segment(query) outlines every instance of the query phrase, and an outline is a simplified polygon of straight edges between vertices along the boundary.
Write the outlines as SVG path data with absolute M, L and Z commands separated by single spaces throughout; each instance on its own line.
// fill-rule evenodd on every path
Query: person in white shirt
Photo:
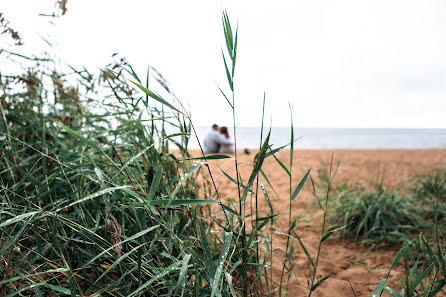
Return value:
M 226 138 L 220 133 L 218 125 L 214 124 L 211 131 L 207 134 L 203 142 L 204 148 L 204 153 L 207 154 L 218 153 L 221 145 L 230 145 L 233 143 L 228 139 Z

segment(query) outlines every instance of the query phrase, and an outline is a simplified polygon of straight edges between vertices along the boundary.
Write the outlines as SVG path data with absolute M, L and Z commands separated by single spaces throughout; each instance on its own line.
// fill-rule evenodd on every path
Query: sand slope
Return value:
M 427 149 L 423 150 L 295 150 L 294 154 L 293 185 L 293 190 L 306 171 L 311 167 L 314 177 L 318 169 L 329 167 L 330 160 L 333 153 L 335 165 L 339 159 L 341 164 L 337 174 L 335 180 L 349 183 L 361 182 L 365 183 L 376 179 L 378 168 L 385 173 L 385 184 L 389 187 L 396 187 L 433 168 L 446 167 L 446 150 L 438 149 Z M 370 272 L 347 261 L 349 259 L 365 264 L 374 269 L 388 269 L 397 250 L 385 249 L 368 251 L 368 247 L 362 247 L 348 240 L 330 239 L 323 244 L 320 262 L 317 275 L 320 278 L 328 274 L 332 276 L 311 296 L 369 296 L 377 284 L 386 274 L 378 272 Z M 297 199 L 293 203 L 293 216 L 299 215 L 308 218 L 301 221 L 295 230 L 306 246 L 311 256 L 315 257 L 321 230 L 321 211 L 315 211 L 309 212 L 308 209 L 315 201 L 308 183 Z M 287 175 L 276 161 L 271 157 L 265 161 L 263 168 L 279 197 L 277 197 L 269 190 L 275 212 L 282 213 L 275 225 L 276 230 L 287 233 L 288 223 L 289 180 Z M 307 296 L 310 282 L 310 267 L 301 248 L 294 242 L 295 249 L 294 258 L 297 264 L 290 281 L 288 296 Z M 228 172 L 231 176 L 235 177 L 234 161 L 229 159 L 210 161 L 210 166 L 223 200 L 227 202 L 237 199 L 237 187 L 222 174 L 219 167 Z M 255 152 L 246 155 L 239 151 L 239 166 L 243 179 L 247 180 L 252 168 L 252 162 Z M 275 248 L 286 247 L 286 237 L 276 234 L 273 238 L 273 244 Z M 391 276 L 390 287 L 399 289 L 398 268 Z M 289 166 L 289 151 L 282 151 L 277 154 L 285 165 Z M 275 281 L 280 277 L 281 269 L 281 264 L 277 261 L 273 268 L 273 277 Z M 260 199 L 259 209 L 267 210 L 267 205 L 264 199 Z M 277 249 L 275 253 L 279 256 L 284 256 L 284 251 Z

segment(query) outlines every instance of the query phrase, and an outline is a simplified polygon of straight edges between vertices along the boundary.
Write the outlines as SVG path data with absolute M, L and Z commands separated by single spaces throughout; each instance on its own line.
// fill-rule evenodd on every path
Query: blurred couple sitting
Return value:
M 211 131 L 208 133 L 203 142 L 204 146 L 204 150 L 205 154 L 220 153 L 234 153 L 234 148 L 232 143 L 229 138 L 228 129 L 225 127 L 220 127 L 216 124 L 214 124 Z

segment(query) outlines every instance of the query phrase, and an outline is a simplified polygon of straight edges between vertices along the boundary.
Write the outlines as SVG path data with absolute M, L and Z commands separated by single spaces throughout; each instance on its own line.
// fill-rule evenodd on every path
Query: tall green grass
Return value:
M 284 147 L 273 149 L 269 143 L 269 133 L 262 142 L 252 162 L 253 168 L 248 180 L 243 181 L 239 171 L 237 153 L 235 157 L 236 177 L 227 176 L 237 184 L 239 201 L 229 207 L 221 199 L 207 161 L 211 159 L 222 159 L 228 156 L 190 156 L 188 149 L 189 141 L 195 131 L 188 112 L 160 74 L 150 67 L 144 82 L 124 59 L 118 58 L 96 77 L 85 69 L 78 70 L 72 67 L 69 73 L 50 71 L 39 63 L 15 76 L 1 76 L 0 167 L 0 254 L 1 264 L 0 296 L 63 296 L 232 296 L 273 295 L 279 286 L 282 291 L 282 279 L 273 281 L 270 269 L 273 262 L 272 225 L 276 217 L 267 190 L 259 181 L 259 177 L 264 159 L 274 155 Z M 237 29 L 233 35 L 228 15 L 224 11 L 222 19 L 229 67 L 223 55 L 231 96 L 225 96 L 233 110 L 234 136 L 236 131 L 234 79 L 237 48 Z M 284 266 L 290 276 L 292 249 L 288 245 Z M 264 198 L 270 208 L 268 214 L 258 211 L 258 200 Z M 255 199 L 256 207 L 252 214 L 247 211 L 248 199 Z M 290 202 L 296 198 L 305 181 L 307 174 L 292 195 Z
M 20 101 L 14 103 L 14 93 L 6 96 L 2 109 L 3 121 L 1 125 L 1 171 L 0 180 L 2 203 L 1 221 L 2 246 L 0 252 L 2 259 L 2 292 L 11 296 L 19 294 L 26 295 L 68 294 L 75 295 L 106 294 L 120 296 L 137 296 L 142 292 L 152 295 L 181 295 L 193 292 L 207 292 L 215 294 L 224 287 L 215 286 L 222 278 L 221 258 L 215 256 L 228 253 L 218 245 L 206 244 L 209 239 L 228 243 L 233 233 L 209 234 L 212 223 L 208 224 L 202 219 L 202 208 L 194 205 L 206 205 L 219 202 L 200 189 L 197 179 L 198 171 L 207 164 L 201 160 L 191 161 L 187 151 L 187 138 L 190 133 L 190 126 L 176 109 L 168 112 L 153 104 L 148 96 L 136 95 L 136 89 L 120 74 L 113 76 L 103 73 L 102 78 L 110 93 L 101 105 L 101 110 L 91 114 L 83 105 L 79 98 L 60 86 L 55 92 L 54 102 L 62 104 L 61 110 L 52 110 L 46 114 L 35 110 L 36 106 L 51 108 L 46 99 L 33 89 L 28 89 L 26 95 L 20 94 Z M 168 139 L 181 137 L 175 144 L 181 148 L 178 156 L 168 152 Z M 168 134 L 164 128 L 168 125 L 177 129 L 178 133 Z M 122 71 L 130 76 L 131 68 L 123 65 Z M 43 87 L 43 82 L 34 85 Z M 203 262 L 204 253 L 208 258 Z

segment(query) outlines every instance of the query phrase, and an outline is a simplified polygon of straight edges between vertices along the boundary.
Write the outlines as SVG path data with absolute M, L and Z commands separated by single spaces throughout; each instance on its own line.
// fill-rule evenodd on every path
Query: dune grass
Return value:
M 144 83 L 124 59 L 117 59 L 96 77 L 85 70 L 71 69 L 70 73 L 48 72 L 39 62 L 19 75 L 1 77 L 2 92 L 0 131 L 0 206 L 0 259 L 4 265 L 0 265 L 0 296 L 63 296 L 233 296 L 272 295 L 283 281 L 273 280 L 269 270 L 273 262 L 272 229 L 267 228 L 276 216 L 265 188 L 258 180 L 264 158 L 274 156 L 281 148 L 274 149 L 269 144 L 269 133 L 261 143 L 260 149 L 254 158 L 252 173 L 244 185 L 237 168 L 235 178 L 227 176 L 238 184 L 239 202 L 229 207 L 220 200 L 207 160 L 228 157 L 221 155 L 194 157 L 189 155 L 188 144 L 195 131 L 188 113 L 160 74 L 150 68 Z M 223 23 L 227 53 L 231 62 L 231 72 L 224 60 L 232 96 L 230 104 L 234 107 L 234 73 L 237 49 L 237 30 L 234 37 L 228 15 L 223 12 Z M 245 208 L 253 198 L 267 200 L 271 212 L 266 217 L 256 210 L 254 220 Z M 159 88 L 158 92 L 151 91 L 153 84 Z M 287 251 L 287 262 L 293 253 Z M 245 224 L 252 224 L 249 232 Z M 287 267 L 288 274 L 293 267 Z M 235 112 L 233 108 L 235 130 Z
M 375 246 L 385 245 L 390 246 L 400 246 L 407 241 L 415 242 L 420 232 L 429 235 L 433 234 L 433 228 L 435 224 L 434 213 L 434 205 L 437 204 L 438 210 L 438 215 L 440 219 L 444 217 L 443 209 L 444 195 L 443 190 L 445 178 L 443 170 L 435 170 L 422 176 L 418 177 L 397 189 L 390 190 L 384 186 L 385 180 L 380 178 L 378 183 L 370 182 L 370 187 L 360 184 L 348 185 L 344 183 L 338 183 L 332 186 L 333 192 L 329 200 L 329 206 L 331 210 L 329 217 L 329 222 L 332 227 L 344 226 L 338 233 L 341 238 L 351 238 L 364 244 Z M 319 180 L 318 186 L 323 188 L 327 187 L 327 174 L 324 169 L 318 172 Z M 444 221 L 440 220 L 438 227 L 443 233 L 445 226 Z
M 413 202 L 405 197 L 401 197 L 395 192 L 391 192 L 387 190 L 366 190 L 362 188 L 351 188 L 343 187 L 340 191 L 330 203 L 333 207 L 330 216 L 331 223 L 346 227 L 339 231 L 341 237 L 350 237 L 363 243 L 372 243 L 378 245 L 382 243 L 400 245 L 404 243 L 407 239 L 407 235 L 416 231 L 421 218 L 414 213 L 415 208 Z

